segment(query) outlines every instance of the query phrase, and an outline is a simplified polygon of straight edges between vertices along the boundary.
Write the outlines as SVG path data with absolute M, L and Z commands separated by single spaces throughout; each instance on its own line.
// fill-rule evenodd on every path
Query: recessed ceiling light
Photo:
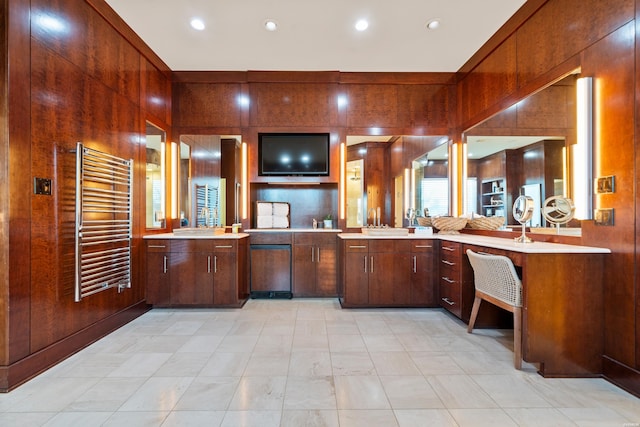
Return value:
M 276 31 L 277 29 L 277 24 L 275 21 L 271 20 L 267 20 L 264 25 L 266 30 L 271 31 Z
M 357 21 L 355 25 L 356 30 L 360 31 L 364 31 L 368 28 L 369 24 L 368 21 L 364 19 L 361 19 Z
M 204 21 L 199 18 L 193 18 L 190 23 L 191 27 L 199 31 L 201 31 L 205 29 L 206 27 Z
M 433 19 L 427 22 L 426 27 L 431 30 L 435 30 L 435 29 L 439 28 L 440 24 L 440 20 L 436 18 L 437 19 Z

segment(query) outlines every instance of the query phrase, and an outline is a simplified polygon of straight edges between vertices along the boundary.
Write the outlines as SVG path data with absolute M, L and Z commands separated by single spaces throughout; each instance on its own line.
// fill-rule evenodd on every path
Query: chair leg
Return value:
M 472 308 L 470 319 L 467 330 L 469 334 L 470 333 L 472 332 L 476 319 L 482 299 L 476 294 Z
M 522 307 L 515 307 L 514 310 L 514 364 L 516 369 L 520 370 L 522 367 Z

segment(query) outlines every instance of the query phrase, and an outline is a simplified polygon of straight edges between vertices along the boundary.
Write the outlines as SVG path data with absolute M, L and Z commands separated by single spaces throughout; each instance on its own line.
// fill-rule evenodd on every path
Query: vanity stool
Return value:
M 477 253 L 471 250 L 466 250 L 467 254 L 474 273 L 475 296 L 467 332 L 471 333 L 473 329 L 482 299 L 489 302 L 512 313 L 514 317 L 514 364 L 516 369 L 521 369 L 522 363 L 522 283 L 511 260 L 505 256 Z

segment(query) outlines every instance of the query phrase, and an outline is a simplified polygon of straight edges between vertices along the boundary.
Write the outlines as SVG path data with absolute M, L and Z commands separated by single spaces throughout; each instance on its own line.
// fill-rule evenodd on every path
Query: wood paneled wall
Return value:
M 9 93 L 22 96 L 9 99 L 10 111 L 8 122 L 1 124 L 7 137 L 1 148 L 10 154 L 0 170 L 7 172 L 9 200 L 0 196 L 3 212 L 9 207 L 7 225 L 11 233 L 8 239 L 3 234 L 3 256 L 10 268 L 8 279 L 0 283 L 4 298 L 0 298 L 0 318 L 7 327 L 0 352 L 0 391 L 11 388 L 140 314 L 146 307 L 141 277 L 141 238 L 145 231 L 144 214 L 136 215 L 133 228 L 134 238 L 132 253 L 132 288 L 121 293 L 113 289 L 89 297 L 78 303 L 74 303 L 74 241 L 75 155 L 76 143 L 134 161 L 134 212 L 145 212 L 145 177 L 144 122 L 148 119 L 170 131 L 171 82 L 169 69 L 154 58 L 149 59 L 140 54 L 140 40 L 126 38 L 102 16 L 110 10 L 105 3 L 96 1 L 98 11 L 84 0 L 51 1 L 39 0 L 9 0 L 2 3 L 8 8 L 10 26 L 5 35 L 10 55 Z M 52 179 L 52 195 L 33 195 L 33 177 Z M 58 25 L 48 26 L 54 20 Z

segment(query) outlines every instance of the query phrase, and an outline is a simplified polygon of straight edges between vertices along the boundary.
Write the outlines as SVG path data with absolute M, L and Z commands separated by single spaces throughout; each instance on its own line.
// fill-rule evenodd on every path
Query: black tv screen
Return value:
M 259 175 L 266 176 L 329 176 L 329 158 L 330 138 L 328 133 L 260 133 L 258 139 Z

